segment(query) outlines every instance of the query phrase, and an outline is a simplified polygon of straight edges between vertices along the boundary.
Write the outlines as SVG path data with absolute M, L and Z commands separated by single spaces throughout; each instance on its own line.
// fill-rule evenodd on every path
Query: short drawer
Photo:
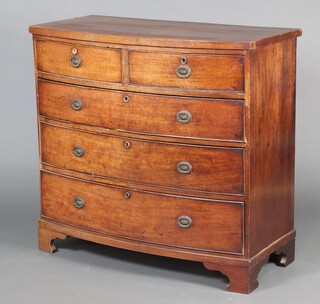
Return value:
M 105 233 L 138 240 L 172 246 L 193 248 L 211 251 L 221 251 L 241 254 L 243 243 L 243 205 L 239 203 L 226 203 L 193 199 L 141 192 L 95 184 L 63 177 L 48 173 L 42 172 L 41 177 L 42 214 L 46 217 L 62 222 Z
M 237 148 L 222 148 L 175 144 L 95 134 L 45 124 L 41 124 L 41 150 L 42 162 L 71 170 L 108 177 L 114 179 L 130 181 L 138 183 L 199 191 L 239 194 L 243 194 L 243 149 Z
M 243 141 L 244 137 L 244 101 L 230 100 L 196 99 L 194 98 L 170 97 L 105 90 L 66 85 L 43 81 L 38 81 L 39 108 L 40 114 L 49 117 L 80 123 L 147 134 L 152 134 L 181 137 L 224 140 Z
M 113 49 L 73 44 L 61 43 L 42 40 L 36 40 L 36 54 L 37 69 L 45 72 L 75 77 L 108 82 L 121 82 L 121 51 L 118 49 Z
M 158 53 L 131 51 L 129 54 L 129 80 L 131 84 L 135 84 L 148 86 L 169 87 L 181 89 L 212 90 L 239 91 L 244 91 L 244 77 L 243 56 L 225 55 L 211 55 L 164 53 Z

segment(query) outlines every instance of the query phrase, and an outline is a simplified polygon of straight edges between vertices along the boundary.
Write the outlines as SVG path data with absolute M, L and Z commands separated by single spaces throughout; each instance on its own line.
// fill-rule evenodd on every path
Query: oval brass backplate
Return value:
M 82 62 L 81 58 L 78 56 L 71 56 L 69 61 L 71 66 L 74 68 L 79 68 L 81 66 Z
M 191 68 L 189 66 L 185 65 L 181 66 L 179 66 L 176 71 L 177 76 L 180 78 L 187 78 L 191 76 L 192 72 Z
M 75 146 L 72 151 L 75 156 L 77 157 L 81 157 L 85 154 L 85 150 L 80 146 Z
M 189 216 L 183 215 L 181 217 L 180 215 L 177 221 L 179 227 L 182 228 L 187 228 L 191 227 L 193 221 L 192 220 Z
M 178 172 L 182 174 L 187 174 L 191 173 L 192 169 L 192 165 L 188 162 L 184 161 L 178 163 L 177 168 Z
M 74 197 L 73 201 L 73 205 L 77 208 L 80 209 L 84 207 L 84 203 L 85 203 L 84 199 L 80 197 Z
M 80 111 L 83 107 L 83 104 L 81 100 L 76 98 L 72 100 L 71 103 L 71 108 L 76 111 Z
M 190 122 L 192 119 L 192 114 L 189 112 L 185 110 L 182 110 L 178 112 L 176 116 L 178 122 L 183 123 L 181 124 L 186 124 Z

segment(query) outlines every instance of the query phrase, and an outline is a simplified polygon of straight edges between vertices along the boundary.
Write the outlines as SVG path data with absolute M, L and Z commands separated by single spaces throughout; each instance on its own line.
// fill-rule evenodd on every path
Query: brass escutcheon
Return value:
M 126 149 L 129 149 L 131 147 L 131 143 L 129 141 L 125 141 L 123 144 Z
M 125 199 L 129 199 L 131 197 L 131 193 L 127 191 L 125 192 L 124 193 L 124 197 Z

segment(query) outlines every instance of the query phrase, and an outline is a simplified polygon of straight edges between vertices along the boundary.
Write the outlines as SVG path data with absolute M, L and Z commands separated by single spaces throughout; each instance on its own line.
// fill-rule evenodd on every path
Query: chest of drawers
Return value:
M 279 266 L 286 266 L 294 260 L 295 230 L 293 220 L 296 38 L 302 34 L 298 29 L 265 28 L 120 18 L 99 16 L 88 16 L 31 26 L 34 42 L 41 180 L 41 217 L 39 221 L 39 248 L 48 252 L 55 251 L 53 239 L 71 236 L 111 246 L 158 255 L 202 262 L 206 268 L 221 272 L 229 278 L 228 290 L 247 294 L 258 286 L 257 276 L 262 266 L 271 256 Z

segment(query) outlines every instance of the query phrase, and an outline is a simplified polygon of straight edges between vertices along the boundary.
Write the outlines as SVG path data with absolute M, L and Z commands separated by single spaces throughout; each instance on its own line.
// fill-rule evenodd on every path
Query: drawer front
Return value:
M 229 101 L 218 100 L 178 98 L 119 92 L 58 84 L 39 80 L 38 89 L 40 114 L 46 116 L 84 124 L 131 131 L 139 133 L 148 133 L 161 135 L 210 139 L 243 141 L 244 135 L 244 105 L 242 101 L 228 100 Z
M 93 230 L 119 236 L 150 242 L 182 247 L 196 248 L 213 251 L 223 251 L 233 253 L 242 253 L 243 235 L 243 205 L 239 203 L 226 203 L 211 201 L 207 201 L 147 193 L 103 186 L 42 172 L 41 182 L 42 210 L 43 215 L 52 219 Z
M 243 149 L 233 148 L 220 148 L 180 145 L 150 141 L 100 135 L 83 132 L 42 124 L 41 129 L 41 146 L 42 162 L 68 169 L 132 182 L 198 191 L 215 192 L 237 194 L 243 194 Z
M 170 54 L 139 52 L 133 51 L 129 53 L 129 75 L 130 83 L 149 86 L 168 87 L 202 90 L 211 90 L 244 91 L 244 79 L 243 56 L 211 55 Z
M 38 40 L 36 43 L 37 65 L 37 69 L 46 72 L 74 77 L 111 82 L 121 82 L 121 51 L 117 49 L 94 47 L 72 44 L 67 44 L 48 41 Z

